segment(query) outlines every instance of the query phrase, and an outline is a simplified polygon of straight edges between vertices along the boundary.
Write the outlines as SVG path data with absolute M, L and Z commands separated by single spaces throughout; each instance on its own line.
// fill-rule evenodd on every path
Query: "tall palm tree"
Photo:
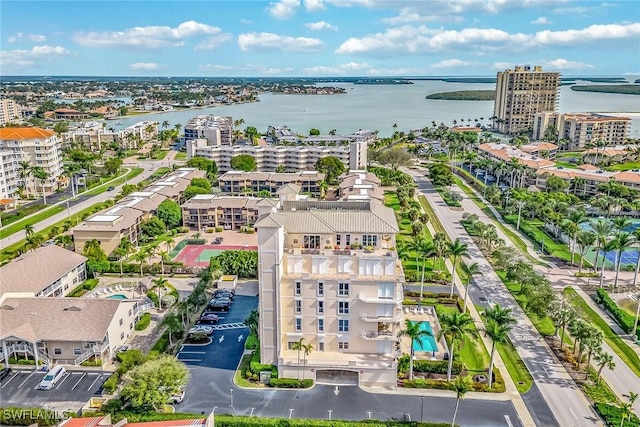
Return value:
M 423 298 L 424 281 L 426 268 L 426 263 L 427 259 L 435 254 L 436 250 L 435 246 L 432 241 L 426 240 L 424 238 L 419 246 L 419 253 L 422 258 L 422 268 L 421 281 L 420 294 L 420 298 Z
M 165 272 L 164 265 L 165 261 L 168 261 L 170 258 L 168 252 L 161 250 L 158 251 L 158 256 L 160 257 L 161 269 L 161 276 L 165 277 L 164 276 Z
M 118 246 L 114 251 L 115 254 L 118 255 L 120 264 L 120 276 L 124 275 L 123 274 L 123 262 L 126 257 L 132 252 L 134 247 L 133 243 L 129 239 L 129 238 L 125 236 L 121 240 Z
M 20 170 L 19 174 L 26 192 L 29 195 L 28 177 L 32 172 L 31 163 L 27 161 L 20 161 L 19 164 Z
M 513 327 L 509 324 L 502 325 L 492 319 L 490 319 L 486 322 L 485 335 L 490 337 L 492 341 L 492 346 L 490 354 L 490 358 L 488 387 L 491 388 L 493 381 L 493 369 L 496 343 L 503 344 L 508 341 L 508 334 Z
M 36 167 L 31 169 L 35 179 L 36 178 L 39 179 L 41 184 L 42 191 L 43 197 L 43 202 L 45 206 L 47 204 L 46 200 L 45 185 L 44 186 L 45 180 L 49 177 L 49 173 L 48 173 L 41 167 Z
M 152 280 L 153 284 L 155 285 L 151 288 L 157 290 L 158 300 L 158 308 L 162 310 L 162 302 L 163 292 L 169 283 L 167 279 L 163 278 L 157 278 Z
M 301 337 L 298 341 L 294 342 L 291 347 L 292 350 L 297 350 L 297 358 L 298 374 L 297 379 L 300 380 L 300 353 L 303 349 L 305 337 Z
M 636 254 L 637 258 L 636 261 L 636 265 L 632 284 L 634 288 L 637 286 L 637 281 L 640 268 L 640 228 L 636 228 L 634 231 L 634 236 L 636 244 L 636 249 L 637 247 Z
M 24 227 L 25 233 L 25 237 L 28 238 L 34 235 L 34 233 L 35 233 L 33 224 L 29 224 Z
M 622 261 L 622 256 L 623 252 L 633 245 L 634 241 L 634 237 L 632 233 L 627 232 L 623 231 L 619 231 L 615 234 L 614 239 L 616 246 L 617 252 L 616 263 L 615 267 L 616 271 L 614 283 L 614 287 L 617 288 L 618 284 L 619 273 Z
M 453 257 L 452 264 L 452 274 L 450 294 L 450 298 L 453 297 L 455 281 L 456 273 L 456 269 L 457 263 L 460 257 L 468 257 L 469 253 L 468 249 L 468 245 L 464 243 L 458 238 L 453 242 L 448 245 L 448 253 Z
M 631 419 L 631 415 L 633 414 L 633 408 L 632 403 L 628 402 L 623 402 L 620 404 L 621 420 L 620 427 L 623 427 L 626 419 Z
M 615 239 L 613 239 L 608 241 L 604 241 L 600 248 L 603 253 L 603 259 L 601 267 L 600 283 L 598 287 L 602 288 L 604 283 L 604 275 L 606 260 L 606 254 L 610 252 L 614 251 L 618 248 L 618 244 Z
M 258 309 L 255 309 L 251 311 L 247 317 L 244 322 L 245 324 L 249 329 L 251 334 L 254 334 L 257 338 L 259 334 L 259 313 Z
M 586 254 L 596 241 L 596 236 L 593 232 L 586 230 L 582 230 L 577 233 L 576 241 L 580 248 L 580 257 L 579 272 L 581 273 L 582 271 L 584 260 Z M 640 252 L 640 246 L 639 249 Z
M 453 390 L 456 394 L 456 403 L 453 417 L 451 427 L 455 427 L 455 422 L 457 415 L 460 400 L 463 399 L 467 392 L 472 391 L 472 386 L 468 379 L 459 376 L 453 384 Z
M 468 299 L 469 292 L 469 288 L 472 277 L 480 273 L 481 272 L 479 264 L 476 262 L 469 264 L 463 263 L 461 267 L 467 278 L 466 282 L 465 299 L 464 297 L 463 312 L 467 313 L 466 312 L 466 308 Z
M 407 243 L 406 248 L 414 254 L 415 258 L 416 278 L 420 273 L 420 263 L 419 263 L 421 248 L 425 239 L 423 235 L 418 235 Z
M 420 322 L 414 322 L 408 319 L 405 319 L 405 328 L 401 330 L 398 334 L 399 338 L 407 336 L 410 340 L 410 348 L 409 371 L 409 379 L 413 381 L 413 371 L 414 349 L 414 344 L 417 344 L 421 348 L 423 347 L 423 343 L 422 338 L 433 336 L 432 332 L 420 328 Z
M 175 312 L 170 314 L 166 315 L 162 321 L 162 326 L 164 326 L 168 332 L 169 346 L 173 348 L 172 336 L 174 333 L 178 333 L 183 331 L 183 323 L 179 317 Z
M 466 334 L 472 334 L 473 320 L 469 315 L 465 313 L 453 312 L 442 316 L 440 320 L 441 325 L 441 329 L 438 333 L 438 339 L 444 338 L 449 341 L 447 344 L 449 348 L 449 361 L 447 373 L 447 381 L 451 381 L 451 371 L 454 358 L 455 346 L 457 341 L 463 341 Z
M 574 209 L 570 210 L 567 218 L 564 224 L 572 224 L 567 230 L 571 239 L 571 251 L 572 255 L 571 260 L 571 266 L 574 262 L 575 249 L 577 233 L 581 230 L 580 225 L 587 221 L 586 212 L 582 209 Z
M 435 245 L 436 251 L 438 258 L 438 270 L 440 270 L 440 259 L 443 259 L 446 253 L 447 248 L 447 244 L 448 244 L 446 235 L 443 233 L 436 233 L 433 238 L 433 244 Z M 434 268 L 435 270 L 435 265 Z
M 308 344 L 302 344 L 303 358 L 303 368 L 302 379 L 304 380 L 305 373 L 306 367 L 306 362 L 307 358 L 311 353 L 314 349 L 313 345 L 310 343 Z
M 136 261 L 140 263 L 140 276 L 142 277 L 144 276 L 143 267 L 149 256 L 149 253 L 147 248 L 142 248 L 131 257 Z
M 596 256 L 594 264 L 594 270 L 597 271 L 600 252 L 600 248 L 605 244 L 613 230 L 613 226 L 610 221 L 602 220 L 600 220 L 590 223 L 591 228 L 596 237 L 595 245 L 599 248 L 596 252 Z M 603 253 L 603 258 L 605 255 Z
M 55 237 L 55 244 L 62 247 L 69 247 L 72 243 L 73 245 L 73 239 L 71 235 L 65 234 L 61 234 Z

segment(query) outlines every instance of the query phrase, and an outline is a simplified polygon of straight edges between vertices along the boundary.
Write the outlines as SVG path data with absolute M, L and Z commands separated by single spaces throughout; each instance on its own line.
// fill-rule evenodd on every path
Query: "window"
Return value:
M 377 235 L 363 235 L 362 238 L 362 242 L 363 246 L 371 246 L 376 247 L 377 245 Z
M 345 237 L 345 243 L 347 246 L 350 245 L 351 240 L 351 236 L 350 234 L 346 234 Z
M 336 245 L 338 245 L 338 247 L 341 243 L 341 236 L 342 235 L 338 234 L 336 236 Z
M 74 355 L 81 355 L 82 353 L 82 352 L 81 348 L 74 348 L 73 351 Z
M 295 284 L 295 289 L 294 294 L 297 295 L 301 295 L 301 283 L 300 281 L 296 281 Z
M 122 332 L 120 336 L 120 339 L 123 340 L 125 336 L 124 332 Z
M 296 300 L 295 303 L 295 312 L 296 314 L 300 314 L 302 311 L 302 301 L 300 300 Z
M 341 349 L 348 349 L 349 347 L 349 343 L 345 341 L 340 341 L 338 344 L 338 348 Z
M 298 341 L 289 341 L 287 344 L 287 348 L 290 350 L 292 350 L 294 346 L 295 346 Z
M 339 283 L 338 286 L 338 296 L 349 296 L 349 283 Z
M 324 344 L 326 343 L 322 342 L 318 342 L 318 351 L 324 351 Z
M 305 235 L 304 238 L 304 248 L 307 249 L 316 249 L 320 248 L 320 236 L 318 235 Z
M 324 319 L 322 318 L 318 318 L 318 332 L 324 332 Z
M 129 317 L 132 316 L 132 311 L 133 310 L 129 309 L 128 314 Z
M 324 301 L 321 300 L 317 302 L 317 313 L 320 314 L 324 314 Z
M 119 326 L 122 326 L 123 325 L 123 321 L 122 317 L 119 321 Z
M 61 348 L 54 348 L 54 355 L 61 355 L 62 353 Z
M 317 295 L 320 296 L 324 296 L 324 284 L 323 282 L 319 282 L 318 284 L 317 291 Z
M 338 322 L 338 331 L 341 332 L 348 332 L 349 330 L 349 320 L 345 319 L 339 319 Z
M 134 325 L 132 321 L 129 326 L 129 328 L 131 331 L 134 327 Z
M 302 329 L 302 318 L 295 318 L 295 330 L 296 332 L 300 332 Z
M 338 314 L 349 314 L 349 302 L 347 301 L 340 301 L 339 304 L 338 310 Z

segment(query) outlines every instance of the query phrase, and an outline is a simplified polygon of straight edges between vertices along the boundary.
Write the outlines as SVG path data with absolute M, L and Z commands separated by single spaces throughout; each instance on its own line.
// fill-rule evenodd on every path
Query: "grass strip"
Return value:
M 526 366 L 518 354 L 517 351 L 510 340 L 505 343 L 497 343 L 496 348 L 502 359 L 510 376 L 515 384 L 518 391 L 522 394 L 527 392 L 531 387 L 533 383 L 533 379 Z
M 135 177 L 142 173 L 145 169 L 138 167 L 134 167 L 129 169 L 126 173 L 116 179 L 112 181 L 107 182 L 96 187 L 88 191 L 80 194 L 83 195 L 87 195 L 94 196 L 106 192 L 110 186 L 116 186 L 125 183 L 126 181 Z
M 65 210 L 66 208 L 63 203 L 60 205 L 56 205 L 45 209 L 29 217 L 15 222 L 0 231 L 0 238 L 5 238 L 21 230 L 25 229 L 27 226 L 35 224 Z
M 590 307 L 586 301 L 571 288 L 564 288 L 563 293 L 569 301 L 586 319 L 590 323 L 599 327 L 602 331 L 606 342 L 612 349 L 629 367 L 636 375 L 640 377 L 640 358 L 636 352 L 624 342 L 620 336 L 616 334 L 602 317 Z

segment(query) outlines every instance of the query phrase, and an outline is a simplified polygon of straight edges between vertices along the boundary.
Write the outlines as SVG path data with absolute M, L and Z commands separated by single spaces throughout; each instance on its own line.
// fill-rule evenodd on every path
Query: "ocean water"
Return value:
M 377 130 L 382 137 L 393 134 L 395 123 L 401 132 L 432 125 L 432 121 L 449 125 L 455 120 L 459 123 L 475 125 L 475 119 L 485 118 L 480 123 L 489 124 L 488 118 L 493 115 L 493 101 L 462 101 L 426 100 L 426 96 L 433 93 L 461 90 L 491 90 L 495 88 L 495 84 L 471 83 L 452 83 L 440 81 L 417 81 L 409 85 L 356 85 L 348 83 L 333 83 L 325 85 L 344 87 L 348 93 L 337 95 L 289 95 L 268 93 L 260 96 L 260 102 L 143 115 L 119 120 L 121 124 L 109 123 L 109 127 L 122 128 L 142 120 L 168 121 L 173 126 L 178 123 L 183 126 L 192 117 L 202 114 L 229 115 L 236 119 L 244 119 L 243 127 L 254 126 L 263 133 L 269 125 L 285 125 L 297 132 L 306 133 L 313 127 L 325 134 L 334 129 L 340 134 L 346 134 L 360 129 Z M 640 96 L 583 92 L 572 91 L 568 86 L 562 86 L 558 112 L 599 112 L 628 113 L 633 118 L 631 136 L 640 139 Z

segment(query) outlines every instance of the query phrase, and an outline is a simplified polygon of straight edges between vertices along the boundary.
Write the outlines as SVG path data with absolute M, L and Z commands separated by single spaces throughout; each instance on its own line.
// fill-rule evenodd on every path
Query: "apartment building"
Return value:
M 138 315 L 136 300 L 97 299 L 81 298 L 50 298 L 4 297 L 0 306 L 0 358 L 8 366 L 10 358 L 26 356 L 35 361 L 36 366 L 56 364 L 78 365 L 92 358 L 109 360 L 117 347 L 123 344 L 133 331 Z
M 22 121 L 21 109 L 20 105 L 11 99 L 0 99 L 0 126 L 4 126 L 10 123 L 21 123 Z
M 136 245 L 140 236 L 140 223 L 156 213 L 157 208 L 162 201 L 170 199 L 181 205 L 185 200 L 183 194 L 192 179 L 197 177 L 202 178 L 207 174 L 195 168 L 180 168 L 150 185 L 142 191 L 132 193 L 117 204 L 88 218 L 72 229 L 76 253 L 82 253 L 86 242 L 94 239 L 98 241 L 105 253 L 110 254 L 119 244 L 125 236 Z
M 249 191 L 255 194 L 261 191 L 269 191 L 273 196 L 282 187 L 287 184 L 295 184 L 300 186 L 300 193 L 310 193 L 313 198 L 320 198 L 323 194 L 322 182 L 324 181 L 325 175 L 316 171 L 304 171 L 297 173 L 278 173 L 256 172 L 230 171 L 225 173 L 218 178 L 218 181 L 221 192 L 228 194 L 239 195 L 246 195 Z
M 509 162 L 514 158 L 521 164 L 531 169 L 535 170 L 547 167 L 554 166 L 555 162 L 549 159 L 553 154 L 545 154 L 544 157 L 540 155 L 540 149 L 536 149 L 533 144 L 528 146 L 522 146 L 520 149 L 512 145 L 500 143 L 484 143 L 477 146 L 476 150 L 480 157 L 495 161 L 505 162 Z M 558 147 L 552 144 L 548 144 L 542 152 L 549 153 L 555 153 Z
M 19 297 L 58 297 L 66 295 L 86 279 L 86 257 L 55 245 L 46 245 L 21 255 L 0 268 L 0 299 L 8 296 Z
M 343 383 L 394 387 L 397 382 L 398 333 L 403 319 L 401 307 L 404 276 L 395 248 L 395 236 L 399 230 L 393 210 L 373 201 L 285 201 L 277 211 L 261 217 L 255 225 L 258 231 L 259 257 L 261 363 L 277 365 L 280 377 L 297 377 L 299 368 L 304 370 L 304 376 L 320 382 L 337 380 Z M 293 345 L 301 340 L 314 346 L 314 351 L 306 357 L 306 366 L 300 368 Z
M 185 141 L 199 139 L 203 139 L 207 141 L 206 146 L 218 146 L 222 145 L 231 146 L 233 135 L 233 120 L 231 116 L 200 115 L 189 120 L 183 129 Z
M 587 148 L 596 142 L 611 146 L 623 144 L 630 134 L 631 118 L 622 116 L 614 116 L 592 113 L 557 113 L 549 111 L 535 114 L 532 140 L 543 140 L 546 129 L 552 127 L 558 134 L 558 139 L 564 139 L 568 141 L 566 150 L 578 150 Z
M 0 179 L 0 187 L 2 191 L 2 198 L 17 198 L 21 187 L 26 194 L 42 194 L 43 188 L 45 192 L 51 192 L 56 190 L 62 182 L 58 180 L 62 172 L 62 148 L 59 140 L 55 132 L 37 127 L 14 127 L 0 129 L 0 159 L 3 163 L 1 168 L 3 175 Z M 43 169 L 47 174 L 47 178 L 43 180 L 37 179 L 32 172 L 24 173 L 20 162 L 27 162 L 31 169 L 38 167 Z
M 339 185 L 338 196 L 340 200 L 376 200 L 380 202 L 384 202 L 384 193 L 380 187 L 381 181 L 375 174 L 363 170 L 361 171 L 351 171 L 343 177 Z
M 510 69 L 497 73 L 496 94 L 494 109 L 495 122 L 500 133 L 511 135 L 533 127 L 535 114 L 546 111 L 555 111 L 559 100 L 560 74 L 556 72 L 543 72 L 540 66 L 532 67 L 528 66 L 516 66 L 514 70 Z
M 212 229 L 220 227 L 226 230 L 237 230 L 245 226 L 254 224 L 260 216 L 269 212 L 279 205 L 278 200 L 253 197 L 222 197 L 211 195 L 197 195 L 182 204 L 182 212 L 183 226 L 198 230 Z

